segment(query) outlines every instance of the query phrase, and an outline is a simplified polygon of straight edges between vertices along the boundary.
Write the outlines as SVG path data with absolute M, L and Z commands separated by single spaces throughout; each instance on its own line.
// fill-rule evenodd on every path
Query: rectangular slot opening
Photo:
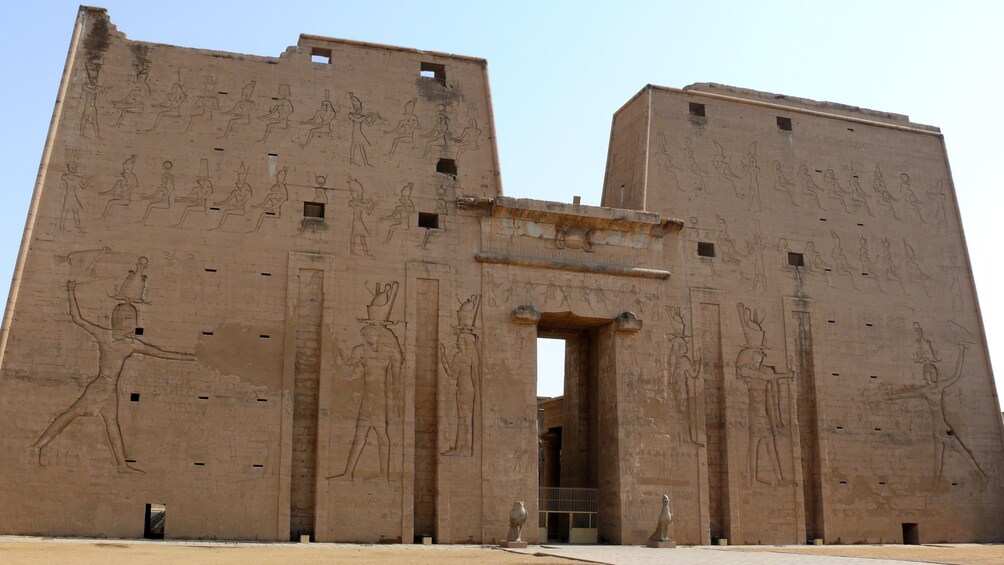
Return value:
M 831 324 L 835 324 L 835 320 L 827 320 L 827 323 Z
M 268 399 L 264 398 L 256 398 L 257 402 L 263 403 L 268 402 Z
M 225 150 L 222 148 L 217 148 L 219 147 L 213 149 L 216 151 L 220 151 L 221 152 Z
M 886 485 L 886 482 L 884 481 L 879 481 L 878 484 L 881 485 Z
M 215 268 L 205 268 L 205 272 L 213 273 L 217 272 L 217 269 Z
M 303 209 L 303 216 L 306 218 L 313 218 L 324 219 L 325 203 L 309 202 L 304 202 Z
M 445 65 L 436 63 L 422 62 L 420 66 L 420 77 L 433 79 L 444 87 L 446 84 Z
M 831 373 L 832 376 L 840 376 L 840 373 Z
M 143 539 L 164 539 L 164 535 L 166 519 L 166 505 L 147 503 L 145 506 L 144 530 Z
M 130 396 L 130 402 L 139 402 L 140 398 L 140 393 L 131 393 Z
M 142 327 L 138 327 L 134 328 L 134 335 L 137 336 L 142 336 L 144 333 L 144 328 Z
M 210 210 L 218 211 L 221 209 L 218 207 L 209 207 Z
M 194 466 L 201 466 L 199 467 L 205 466 L 205 463 L 203 462 L 194 462 Z
M 819 220 L 823 222 L 829 221 L 825 218 L 820 218 Z
M 835 430 L 842 430 L 844 429 L 843 426 L 836 426 Z
M 266 334 L 261 334 L 258 336 L 262 339 L 269 339 L 270 337 L 270 335 Z
M 689 115 L 695 117 L 702 118 L 706 118 L 705 105 L 700 103 L 689 102 Z
M 862 227 L 864 227 L 864 223 L 857 223 L 857 226 Z
M 698 242 L 697 248 L 697 252 L 698 256 L 703 257 L 714 257 L 716 256 L 714 243 L 708 242 Z
M 785 131 L 792 131 L 792 122 L 791 118 L 779 116 L 777 116 L 776 119 L 777 126 L 780 130 Z
M 848 481 L 844 480 L 840 480 L 842 481 L 839 481 L 839 483 L 844 485 L 848 484 Z
M 880 377 L 877 375 L 870 375 L 870 378 L 873 379 L 877 379 Z
M 252 464 L 252 467 L 255 468 L 262 468 L 265 466 L 262 464 Z
M 804 257 L 802 253 L 788 252 L 788 265 L 796 267 L 804 267 Z
M 865 323 L 865 326 L 868 327 L 873 327 L 873 324 L 871 323 Z
M 201 400 L 207 400 L 210 398 L 207 396 L 198 396 L 198 399 Z
M 263 272 L 262 271 L 261 276 L 270 277 L 271 275 L 272 274 L 267 272 Z
M 210 331 L 204 331 L 203 330 L 202 335 L 206 336 L 210 336 L 214 335 L 214 332 Z
M 313 47 L 310 53 L 312 63 L 323 64 L 330 64 L 332 52 L 328 49 Z
M 438 229 L 439 226 L 437 213 L 419 212 L 418 217 L 418 224 L 420 228 L 434 229 Z
M 455 179 L 456 179 L 458 171 L 456 163 L 453 159 L 448 159 L 442 158 L 437 161 L 436 172 L 438 173 L 450 176 Z

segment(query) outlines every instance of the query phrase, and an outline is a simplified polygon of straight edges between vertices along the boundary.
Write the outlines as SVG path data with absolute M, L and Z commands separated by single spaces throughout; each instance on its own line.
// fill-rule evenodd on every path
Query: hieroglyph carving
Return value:
M 960 341 L 958 355 L 954 374 L 945 380 L 941 377 L 937 363 L 941 361 L 931 342 L 925 338 L 922 328 L 919 323 L 914 323 L 916 346 L 913 361 L 922 366 L 924 384 L 911 386 L 894 392 L 886 398 L 895 401 L 911 399 L 922 399 L 926 402 L 931 421 L 931 430 L 934 453 L 933 461 L 934 469 L 932 488 L 936 488 L 942 477 L 945 464 L 946 448 L 954 451 L 979 477 L 981 489 L 985 488 L 988 477 L 976 460 L 971 450 L 967 447 L 949 421 L 945 409 L 945 395 L 948 388 L 961 379 L 966 345 Z
M 360 332 L 364 342 L 354 347 L 349 355 L 345 357 L 336 345 L 335 350 L 339 366 L 352 370 L 352 379 L 361 379 L 363 388 L 361 399 L 356 417 L 355 433 L 343 471 L 326 479 L 353 480 L 356 467 L 371 431 L 376 437 L 379 454 L 380 474 L 385 479 L 389 479 L 391 440 L 388 432 L 401 418 L 402 383 L 401 378 L 404 361 L 403 351 L 396 335 L 390 328 L 394 323 L 390 319 L 400 284 L 396 281 L 385 285 L 377 283 L 371 291 L 373 297 L 367 308 L 367 318 L 358 320 L 363 323 Z
M 145 343 L 136 337 L 135 332 L 138 315 L 134 302 L 142 302 L 145 289 L 145 276 L 141 274 L 141 267 L 146 268 L 146 257 L 139 259 L 136 272 L 132 270 L 116 291 L 115 297 L 119 302 L 112 311 L 110 329 L 87 320 L 81 315 L 76 296 L 76 281 L 71 280 L 66 283 L 71 321 L 91 335 L 98 345 L 98 373 L 88 384 L 83 392 L 72 405 L 56 417 L 31 447 L 40 463 L 42 450 L 77 418 L 99 416 L 104 424 L 106 437 L 115 459 L 118 471 L 122 473 L 144 472 L 128 462 L 118 419 L 119 399 L 118 382 L 126 362 L 132 355 L 142 355 L 164 359 L 187 361 L 195 361 L 196 357 L 192 354 L 170 351 Z
M 783 412 L 781 404 L 783 381 L 793 381 L 795 376 L 793 371 L 778 372 L 777 367 L 763 364 L 766 357 L 765 332 L 763 328 L 764 314 L 746 307 L 743 303 L 738 303 L 737 308 L 745 341 L 737 357 L 736 364 L 737 378 L 745 383 L 748 391 L 748 421 L 747 471 L 749 484 L 753 486 L 754 481 L 771 485 L 790 485 L 795 484 L 784 476 L 777 447 L 779 438 L 785 433 L 786 427 L 782 416 Z M 759 471 L 760 446 L 765 448 L 767 459 L 773 472 L 769 480 L 762 478 Z
M 457 327 L 456 352 L 449 358 L 444 344 L 440 344 L 440 358 L 451 388 L 454 392 L 456 427 L 451 442 L 441 454 L 448 456 L 471 456 L 473 452 L 474 429 L 473 428 L 474 414 L 480 392 L 481 374 L 480 340 L 475 326 L 480 309 L 481 295 L 474 294 L 460 304 L 457 314 Z

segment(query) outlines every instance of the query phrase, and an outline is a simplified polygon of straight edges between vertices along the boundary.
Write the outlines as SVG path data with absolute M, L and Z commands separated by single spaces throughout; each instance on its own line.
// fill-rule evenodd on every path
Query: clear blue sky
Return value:
M 914 121 L 941 127 L 946 139 L 991 351 L 996 367 L 1004 367 L 1004 298 L 998 290 L 1004 272 L 994 250 L 1004 203 L 997 170 L 1004 156 L 1004 114 L 1001 110 L 1004 2 L 922 1 L 654 2 L 436 1 L 217 2 L 203 1 L 148 2 L 105 0 L 113 22 L 132 39 L 263 55 L 279 55 L 301 32 L 483 57 L 488 60 L 504 189 L 508 195 L 566 201 L 579 194 L 587 204 L 598 204 L 612 113 L 647 83 L 679 87 L 695 82 L 714 82 L 906 114 Z M 5 87 L 0 90 L 4 117 L 0 157 L 6 177 L 0 210 L 0 292 L 6 296 L 78 4 L 64 0 L 12 1 L 5 1 L 0 31 Z M 560 372 L 560 361 L 556 359 L 550 373 Z

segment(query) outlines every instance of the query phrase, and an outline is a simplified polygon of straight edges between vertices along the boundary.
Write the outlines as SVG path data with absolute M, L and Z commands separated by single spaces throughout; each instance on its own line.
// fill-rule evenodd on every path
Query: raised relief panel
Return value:
M 457 324 L 453 327 L 457 337 L 454 351 L 451 356 L 445 344 L 440 344 L 440 357 L 448 382 L 447 388 L 451 393 L 446 402 L 451 405 L 446 413 L 453 415 L 453 432 L 447 434 L 449 438 L 442 454 L 448 456 L 470 457 L 473 452 L 474 438 L 474 415 L 476 406 L 479 402 L 481 383 L 481 370 L 480 339 L 476 326 L 481 304 L 481 295 L 475 293 L 462 302 L 457 312 Z

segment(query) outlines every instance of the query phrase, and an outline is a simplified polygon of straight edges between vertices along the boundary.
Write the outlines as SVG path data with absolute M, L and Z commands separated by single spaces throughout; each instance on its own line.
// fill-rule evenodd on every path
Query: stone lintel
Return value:
M 563 270 L 567 271 L 625 276 L 664 280 L 671 276 L 671 272 L 667 270 L 653 269 L 596 263 L 584 263 L 544 258 L 503 254 L 491 252 L 480 252 L 475 255 L 476 261 L 480 263 L 497 264 L 535 268 Z
M 566 227 L 579 227 L 587 229 L 599 229 L 663 237 L 670 233 L 675 233 L 681 230 L 684 224 L 682 220 L 672 219 L 664 219 L 657 213 L 626 209 L 581 205 L 531 199 L 520 199 L 501 196 L 493 198 L 480 198 L 466 197 L 458 199 L 458 208 L 467 209 L 486 210 L 492 217 L 515 219 L 558 225 Z

